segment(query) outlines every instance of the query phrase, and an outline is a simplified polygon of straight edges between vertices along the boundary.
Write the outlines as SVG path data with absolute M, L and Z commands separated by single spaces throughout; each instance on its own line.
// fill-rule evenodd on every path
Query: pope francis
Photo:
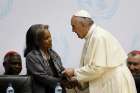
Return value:
M 66 68 L 64 72 L 63 73 L 72 78 L 76 79 L 80 84 L 82 90 L 87 89 L 86 93 L 137 93 L 133 77 L 127 66 L 126 59 L 127 59 L 127 55 L 125 53 L 123 49 L 117 40 L 112 36 L 110 32 L 108 32 L 99 26 L 95 24 L 90 15 L 87 11 L 83 10 L 81 10 L 77 12 L 72 16 L 71 21 L 72 31 L 76 33 L 79 38 L 84 39 L 85 39 L 85 42 L 81 58 L 80 64 L 80 68 L 75 69 L 71 68 Z

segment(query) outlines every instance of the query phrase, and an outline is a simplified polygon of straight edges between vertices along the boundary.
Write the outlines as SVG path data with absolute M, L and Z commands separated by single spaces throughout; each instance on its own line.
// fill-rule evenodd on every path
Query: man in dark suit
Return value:
M 131 52 L 128 54 L 128 56 L 127 63 L 130 70 L 134 77 L 137 89 L 137 93 L 140 93 L 140 51 L 135 50 Z

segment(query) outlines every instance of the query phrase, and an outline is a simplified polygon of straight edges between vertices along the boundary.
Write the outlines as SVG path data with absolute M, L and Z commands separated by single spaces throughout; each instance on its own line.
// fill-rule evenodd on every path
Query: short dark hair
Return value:
M 10 51 L 5 54 L 3 63 L 7 62 L 11 60 L 11 57 L 16 56 L 18 57 L 20 61 L 22 61 L 21 58 L 20 54 L 15 51 Z
M 49 26 L 48 25 L 38 24 L 34 24 L 36 25 L 32 25 L 28 30 L 26 34 L 26 47 L 24 51 L 24 57 L 26 57 L 26 56 L 30 51 L 36 49 L 34 50 L 38 50 L 40 47 L 39 42 L 41 38 L 43 32 L 47 29 L 48 29 Z
M 5 70 L 4 75 L 17 75 L 21 72 L 22 68 L 22 60 L 20 54 L 15 51 L 10 51 L 6 53 L 4 57 L 3 64 Z M 15 68 L 15 66 L 17 70 L 13 69 Z M 17 65 L 19 67 L 16 67 Z

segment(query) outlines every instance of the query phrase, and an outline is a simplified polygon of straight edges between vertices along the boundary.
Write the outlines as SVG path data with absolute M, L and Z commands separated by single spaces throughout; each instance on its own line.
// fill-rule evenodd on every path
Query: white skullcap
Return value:
M 73 15 L 75 16 L 84 17 L 91 18 L 91 16 L 88 12 L 84 10 L 81 10 L 77 12 Z

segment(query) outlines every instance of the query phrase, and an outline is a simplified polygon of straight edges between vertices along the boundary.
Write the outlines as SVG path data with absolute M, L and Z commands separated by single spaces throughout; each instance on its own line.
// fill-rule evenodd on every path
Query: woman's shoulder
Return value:
M 40 55 L 40 51 L 38 50 L 33 50 L 29 52 L 26 57 L 36 56 Z
M 50 51 L 51 56 L 56 57 L 60 57 L 56 51 L 52 49 L 48 50 Z

